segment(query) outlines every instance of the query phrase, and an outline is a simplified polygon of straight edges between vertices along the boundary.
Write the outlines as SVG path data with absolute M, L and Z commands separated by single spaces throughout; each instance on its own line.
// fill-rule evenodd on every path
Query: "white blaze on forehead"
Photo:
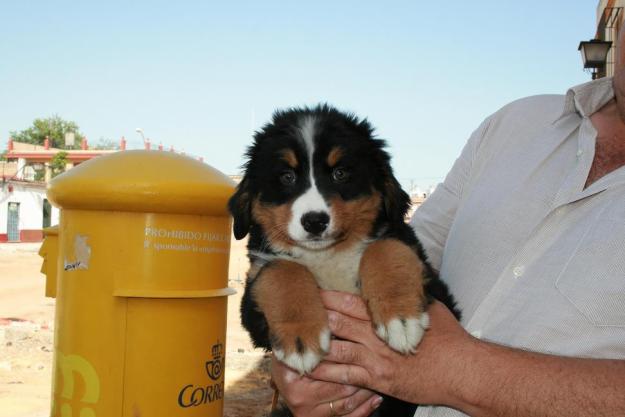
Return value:
M 312 164 L 312 156 L 314 152 L 314 140 L 316 120 L 315 116 L 307 116 L 300 120 L 300 130 L 301 136 L 308 152 L 309 157 Z
M 289 236 L 295 240 L 303 240 L 307 238 L 308 234 L 304 229 L 301 223 L 301 219 L 303 215 L 309 212 L 326 212 L 330 217 L 330 223 L 324 235 L 332 232 L 333 221 L 329 207 L 325 200 L 318 190 L 314 177 L 313 157 L 315 148 L 315 141 L 314 143 L 316 118 L 312 116 L 307 116 L 301 119 L 299 128 L 302 140 L 307 151 L 308 157 L 308 173 L 310 184 L 310 188 L 303 194 L 295 200 L 292 206 L 292 215 L 288 227 Z

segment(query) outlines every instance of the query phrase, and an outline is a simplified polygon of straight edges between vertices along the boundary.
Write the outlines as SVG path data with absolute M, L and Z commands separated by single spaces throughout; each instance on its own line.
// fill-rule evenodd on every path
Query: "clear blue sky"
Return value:
M 96 2 L 4 1 L 0 7 L 0 149 L 5 149 L 9 131 L 27 128 L 34 118 L 57 115 L 76 122 L 91 142 L 125 136 L 131 148 L 142 146 L 135 128 L 141 127 L 152 141 L 204 157 L 207 162 L 228 174 L 238 173 L 242 154 L 251 140 L 252 131 L 267 122 L 275 108 L 325 102 L 370 118 L 380 136 L 389 140 L 396 173 L 406 187 L 412 181 L 424 187 L 442 180 L 470 134 L 485 117 L 512 99 L 543 93 L 564 93 L 568 87 L 589 80 L 589 74 L 582 71 L 577 44 L 594 36 L 597 0 L 449 1 L 258 1 L 116 1 Z

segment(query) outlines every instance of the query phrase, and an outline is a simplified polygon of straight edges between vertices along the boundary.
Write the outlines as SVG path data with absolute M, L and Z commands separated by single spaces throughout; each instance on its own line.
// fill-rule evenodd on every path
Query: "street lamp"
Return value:
M 142 140 L 144 144 L 146 143 L 146 139 L 145 138 L 143 129 L 139 128 L 136 128 L 136 132 L 140 134 L 142 138 Z
M 611 47 L 612 43 L 611 41 L 604 41 L 597 39 L 592 39 L 589 41 L 581 41 L 578 47 L 578 49 L 581 53 L 584 66 L 585 69 L 590 69 L 592 74 L 592 80 L 596 79 L 598 74 L 598 70 L 604 68 L 606 63 L 608 53 Z

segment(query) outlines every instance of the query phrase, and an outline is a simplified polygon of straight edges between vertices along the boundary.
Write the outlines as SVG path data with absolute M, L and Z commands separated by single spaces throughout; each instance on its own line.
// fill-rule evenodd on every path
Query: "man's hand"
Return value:
M 429 308 L 430 326 L 414 355 L 402 355 L 392 350 L 375 335 L 362 298 L 349 294 L 324 291 L 321 296 L 328 311 L 332 333 L 343 340 L 332 340 L 329 353 L 309 377 L 325 381 L 363 387 L 414 403 L 448 406 L 477 417 L 507 416 L 512 417 L 578 417 L 591 415 L 617 417 L 625 416 L 625 397 L 622 392 L 625 379 L 625 360 L 573 358 L 530 352 L 507 347 L 476 339 L 469 335 L 441 303 L 435 302 Z
M 375 333 L 363 301 L 360 297 L 345 293 L 322 291 L 322 299 L 327 309 L 332 333 L 342 340 L 332 340 L 329 354 L 325 357 L 323 362 L 310 374 L 311 378 L 342 384 L 365 387 L 412 403 L 452 405 L 459 383 L 456 379 L 456 371 L 465 359 L 465 351 L 473 347 L 475 339 L 468 335 L 445 306 L 438 302 L 433 303 L 428 310 L 430 317 L 430 328 L 417 348 L 416 354 L 402 355 L 389 348 Z
M 369 415 L 380 405 L 381 397 L 371 391 L 353 386 L 315 380 L 299 374 L 274 358 L 272 362 L 272 377 L 289 408 L 295 416 L 312 417 L 344 416 L 351 417 L 364 417 Z M 332 408 L 329 407 L 332 402 Z

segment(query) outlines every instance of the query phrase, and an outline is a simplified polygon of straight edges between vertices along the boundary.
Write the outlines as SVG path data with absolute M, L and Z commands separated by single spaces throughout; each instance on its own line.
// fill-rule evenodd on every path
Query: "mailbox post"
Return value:
M 48 199 L 61 209 L 58 243 L 52 417 L 124 417 L 221 416 L 223 412 L 223 392 L 227 296 L 235 292 L 227 286 L 231 222 L 225 206 L 235 184 L 218 171 L 196 160 L 169 152 L 126 151 L 90 160 L 54 179 L 48 189 Z
M 38 253 L 43 259 L 42 266 L 40 272 L 46 276 L 45 297 L 56 298 L 56 289 L 59 252 L 58 247 L 58 225 L 43 229 L 45 238 Z

